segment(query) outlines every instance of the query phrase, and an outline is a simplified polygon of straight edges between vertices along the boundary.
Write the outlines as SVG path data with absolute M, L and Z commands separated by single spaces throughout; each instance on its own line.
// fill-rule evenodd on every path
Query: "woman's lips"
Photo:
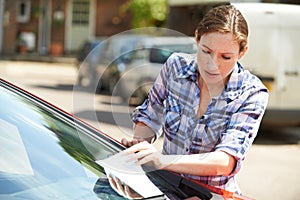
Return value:
M 219 73 L 215 73 L 206 71 L 204 72 L 206 73 L 208 77 L 213 78 L 220 76 L 219 75 Z

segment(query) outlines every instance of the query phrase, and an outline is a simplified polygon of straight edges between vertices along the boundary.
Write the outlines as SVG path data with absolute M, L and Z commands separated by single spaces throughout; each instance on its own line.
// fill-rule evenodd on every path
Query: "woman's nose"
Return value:
M 208 69 L 212 69 L 211 70 L 219 68 L 218 67 L 217 59 L 215 55 L 216 54 L 210 54 L 209 58 L 208 59 L 207 65 Z

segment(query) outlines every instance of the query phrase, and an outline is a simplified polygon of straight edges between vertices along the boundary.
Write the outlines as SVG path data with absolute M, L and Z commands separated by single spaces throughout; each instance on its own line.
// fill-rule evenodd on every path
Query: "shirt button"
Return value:
M 187 147 L 185 149 L 187 153 L 189 150 L 189 148 Z

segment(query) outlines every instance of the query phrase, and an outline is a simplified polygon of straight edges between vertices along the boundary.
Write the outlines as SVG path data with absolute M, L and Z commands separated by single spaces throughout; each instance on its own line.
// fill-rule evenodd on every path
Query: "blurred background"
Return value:
M 222 0 L 203 0 L 199 1 L 195 0 L 124 0 L 24 0 L 0 0 L 0 49 L 1 55 L 5 55 L 12 56 L 18 53 L 22 54 L 27 53 L 41 55 L 68 55 L 76 53 L 84 41 L 102 37 L 108 37 L 129 29 L 144 27 L 163 27 L 178 31 L 189 36 L 193 36 L 195 27 L 206 11 L 214 6 L 222 4 L 228 4 L 230 1 Z M 253 1 L 247 0 L 231 1 L 234 2 L 261 2 L 284 3 L 295 4 L 300 3 L 298 0 L 260 0 Z
M 0 0 L 0 76 L 28 90 L 50 102 L 80 117 L 98 128 L 100 122 L 100 129 L 118 139 L 125 136 L 120 132 L 131 131 L 132 124 L 129 120 L 129 114 L 133 107 L 141 103 L 165 59 L 174 51 L 194 53 L 195 49 L 193 37 L 197 24 L 209 9 L 222 4 L 237 3 L 259 3 L 239 7 L 250 24 L 250 51 L 241 62 L 248 69 L 261 78 L 270 91 L 270 101 L 257 138 L 247 157 L 244 167 L 238 178 L 244 195 L 257 199 L 300 199 L 300 99 L 299 90 L 300 78 L 299 41 L 300 29 L 300 0 L 243 0 L 230 1 L 220 0 Z M 81 102 L 83 107 L 74 99 L 78 93 L 82 95 L 92 95 L 92 102 Z M 136 35 L 135 29 L 142 29 L 142 34 Z M 279 5 L 279 8 L 271 5 Z

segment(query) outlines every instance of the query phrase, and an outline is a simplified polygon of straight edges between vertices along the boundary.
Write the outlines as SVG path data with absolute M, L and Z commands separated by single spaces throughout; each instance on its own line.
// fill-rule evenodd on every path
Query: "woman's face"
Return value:
M 233 69 L 238 59 L 239 59 L 243 56 L 247 49 L 240 53 L 239 50 L 239 46 L 238 42 L 234 40 L 232 33 L 225 33 L 214 32 L 208 33 L 203 35 L 197 43 L 198 47 L 197 56 L 197 62 L 198 66 L 201 76 L 206 83 L 207 84 L 215 84 L 223 82 L 225 85 Z

